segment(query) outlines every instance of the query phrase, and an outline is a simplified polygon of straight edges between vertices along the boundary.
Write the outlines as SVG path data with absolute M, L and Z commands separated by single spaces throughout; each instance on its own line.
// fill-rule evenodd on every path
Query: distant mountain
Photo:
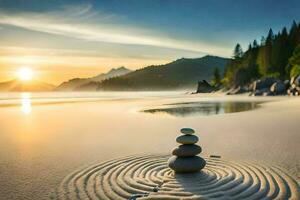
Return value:
M 29 92 L 46 91 L 50 91 L 54 89 L 56 87 L 50 84 L 35 80 L 28 81 L 12 80 L 10 81 L 0 83 L 0 91 L 5 91 L 10 92 L 8 91 L 23 92 Z
M 54 89 L 60 91 L 72 91 L 77 87 L 81 85 L 85 84 L 90 80 L 87 78 L 74 78 L 62 83 Z
M 118 68 L 112 68 L 109 72 L 100 74 L 96 76 L 91 78 L 90 80 L 95 82 L 99 82 L 105 79 L 106 79 L 119 76 L 127 74 L 131 72 L 132 71 L 124 67 L 120 67 Z
M 96 88 L 91 86 L 96 85 L 92 83 L 95 83 L 100 82 L 106 79 L 119 76 L 124 75 L 132 71 L 124 67 L 120 67 L 118 68 L 114 68 L 107 72 L 108 73 L 103 73 L 98 75 L 94 77 L 88 78 L 77 78 L 71 79 L 68 81 L 64 82 L 58 86 L 55 90 L 64 91 L 84 90 L 96 90 Z
M 219 68 L 220 72 L 223 73 L 226 65 L 229 59 L 220 57 L 212 56 L 207 55 L 201 58 L 191 59 L 183 58 L 164 65 L 151 66 L 140 69 L 122 76 L 107 79 L 98 84 L 98 90 L 159 90 L 180 89 L 187 88 L 196 87 L 198 81 L 204 79 L 211 80 L 215 68 Z

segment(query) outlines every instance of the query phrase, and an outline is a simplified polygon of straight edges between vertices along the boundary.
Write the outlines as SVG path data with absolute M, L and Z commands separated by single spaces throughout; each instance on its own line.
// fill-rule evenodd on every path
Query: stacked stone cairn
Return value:
M 194 143 L 197 143 L 199 139 L 196 135 L 194 135 L 195 131 L 193 129 L 189 128 L 182 128 L 181 131 L 182 135 L 178 136 L 176 139 L 177 143 L 182 144 L 177 147 L 173 149 L 172 154 L 173 155 L 168 161 L 168 163 L 169 167 L 177 173 L 188 173 L 197 172 L 204 168 L 206 164 L 206 161 L 202 158 L 198 156 L 196 156 L 202 152 L 202 148 Z

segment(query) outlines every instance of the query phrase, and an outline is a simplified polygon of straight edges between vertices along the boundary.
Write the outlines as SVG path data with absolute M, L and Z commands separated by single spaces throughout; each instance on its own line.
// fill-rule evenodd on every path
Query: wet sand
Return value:
M 287 97 L 261 98 L 256 98 L 241 96 L 235 97 L 188 95 L 181 92 L 175 93 L 163 93 L 123 95 L 104 98 L 95 96 L 91 99 L 81 98 L 80 102 L 75 100 L 71 104 L 65 97 L 60 98 L 59 103 L 52 104 L 48 103 L 47 98 L 43 98 L 44 104 L 27 97 L 27 101 L 17 100 L 6 100 L 8 104 L 16 104 L 9 106 L 1 106 L 0 119 L 0 178 L 1 182 L 0 196 L 6 199 L 47 199 L 54 196 L 55 190 L 61 187 L 61 182 L 78 170 L 84 170 L 91 166 L 113 159 L 119 159 L 132 155 L 167 155 L 175 145 L 175 139 L 181 127 L 193 127 L 199 136 L 204 155 L 220 155 L 223 161 L 240 163 L 249 162 L 254 163 L 258 166 L 275 166 L 282 169 L 296 180 L 296 187 L 299 187 L 300 158 L 299 154 L 300 132 L 299 120 L 300 112 L 300 99 Z M 226 101 L 232 100 L 247 101 L 269 101 L 262 104 L 260 108 L 244 112 L 206 116 L 196 115 L 185 117 L 180 117 L 164 114 L 155 114 L 139 112 L 144 109 L 170 103 L 220 100 L 220 98 Z

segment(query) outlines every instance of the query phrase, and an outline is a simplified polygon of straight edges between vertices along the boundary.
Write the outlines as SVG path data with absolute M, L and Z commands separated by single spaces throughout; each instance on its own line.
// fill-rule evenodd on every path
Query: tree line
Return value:
M 300 73 L 300 23 L 293 22 L 291 27 L 289 30 L 285 27 L 275 35 L 272 29 L 270 29 L 266 37 L 262 37 L 260 43 L 256 40 L 249 44 L 247 51 L 243 52 L 241 45 L 237 44 L 234 49 L 232 58 L 227 64 L 223 79 L 220 81 L 226 86 L 240 86 L 245 85 L 256 79 L 264 77 L 273 77 L 285 80 Z M 214 78 L 219 80 L 219 76 Z

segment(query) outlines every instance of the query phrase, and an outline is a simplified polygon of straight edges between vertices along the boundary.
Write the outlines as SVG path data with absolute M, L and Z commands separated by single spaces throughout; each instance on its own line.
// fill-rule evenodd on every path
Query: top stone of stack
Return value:
M 197 143 L 199 139 L 195 134 L 194 136 L 195 131 L 193 129 L 189 128 L 183 128 L 180 130 L 183 135 L 177 137 L 176 140 L 178 143 L 186 145 L 193 144 Z
M 195 133 L 195 131 L 193 129 L 189 128 L 183 128 L 179 131 L 182 131 L 180 132 L 187 135 L 191 135 Z

